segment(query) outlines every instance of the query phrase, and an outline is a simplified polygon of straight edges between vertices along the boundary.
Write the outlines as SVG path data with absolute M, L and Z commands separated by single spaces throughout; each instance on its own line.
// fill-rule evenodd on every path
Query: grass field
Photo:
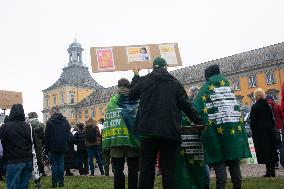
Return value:
M 65 189 L 113 189 L 113 177 L 84 177 L 75 176 L 71 177 L 65 177 Z M 284 178 L 245 178 L 243 184 L 243 189 L 284 189 Z M 43 189 L 47 189 L 51 188 L 51 177 L 46 177 L 42 179 L 42 187 Z M 155 182 L 155 189 L 162 189 L 161 181 L 161 177 L 158 177 Z M 215 181 L 213 178 L 211 188 L 214 189 L 215 187 Z M 0 184 L 0 189 L 5 188 L 5 185 L 2 181 Z M 228 183 L 227 189 L 231 189 L 232 187 L 231 183 Z M 31 183 L 29 188 L 33 189 L 33 184 Z

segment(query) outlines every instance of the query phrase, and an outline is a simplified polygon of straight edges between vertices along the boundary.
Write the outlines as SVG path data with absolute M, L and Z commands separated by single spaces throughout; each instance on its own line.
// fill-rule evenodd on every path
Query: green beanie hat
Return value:
M 153 68 L 164 67 L 167 65 L 166 60 L 164 58 L 158 57 L 153 61 Z

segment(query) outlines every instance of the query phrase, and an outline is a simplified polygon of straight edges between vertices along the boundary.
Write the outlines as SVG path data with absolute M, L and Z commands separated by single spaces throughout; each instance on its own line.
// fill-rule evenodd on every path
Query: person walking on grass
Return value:
M 60 107 L 56 106 L 52 108 L 51 112 L 51 116 L 48 120 L 46 124 L 45 133 L 45 144 L 46 150 L 49 154 L 50 155 L 50 159 L 52 175 L 52 188 L 56 188 L 57 186 L 62 187 L 64 187 L 64 153 L 68 150 L 69 138 L 69 133 L 71 128 L 68 121 L 67 120 L 60 112 L 59 114 L 59 108 Z
M 134 76 L 132 80 L 130 90 L 128 95 L 130 100 L 140 100 L 139 103 L 138 111 L 134 125 L 134 131 L 140 135 L 140 164 L 139 185 L 138 189 L 151 189 L 154 187 L 156 156 L 159 150 L 160 152 L 160 158 L 162 177 L 163 189 L 174 189 L 175 187 L 176 162 L 178 146 L 181 142 L 180 130 L 181 122 L 181 110 L 185 113 L 188 118 L 198 125 L 203 123 L 193 106 L 189 101 L 185 89 L 179 81 L 167 71 L 167 63 L 165 59 L 158 57 L 153 61 L 153 71 L 146 76 L 140 77 L 137 69 L 134 70 Z
M 137 110 L 138 102 L 129 100 L 128 95 L 129 90 L 130 86 L 130 83 L 127 79 L 123 78 L 118 81 L 118 86 L 117 93 L 113 96 L 111 98 L 107 105 L 105 120 L 105 126 L 103 129 L 103 150 L 109 150 L 113 168 L 114 176 L 114 189 L 125 189 L 125 181 L 124 168 L 125 160 L 127 161 L 128 169 L 128 189 L 137 189 L 138 177 L 139 144 L 138 137 L 133 134 L 133 125 L 135 118 Z
M 11 109 L 9 116 L 9 121 L 0 127 L 0 139 L 3 145 L 4 149 L 4 153 L 6 156 L 7 163 L 6 178 L 6 189 L 28 189 L 29 180 L 31 176 L 33 166 L 32 163 L 33 159 L 32 152 L 32 137 L 36 147 L 37 145 L 36 140 L 33 129 L 29 124 L 25 122 L 25 115 L 23 107 L 21 104 L 14 104 Z
M 242 184 L 242 180 L 240 166 L 240 159 L 251 157 L 246 133 L 244 125 L 244 118 L 242 117 L 239 104 L 231 88 L 228 80 L 220 73 L 220 69 L 218 65 L 210 65 L 205 70 L 205 77 L 206 81 L 200 89 L 194 101 L 195 106 L 198 112 L 201 116 L 204 122 L 207 127 L 203 134 L 203 141 L 205 158 L 205 162 L 214 168 L 216 176 L 216 185 L 217 189 L 225 189 L 226 187 L 227 175 L 226 168 L 228 165 L 234 189 L 241 189 Z
M 100 147 L 101 135 L 99 129 L 99 128 L 96 124 L 95 120 L 94 120 L 91 118 L 90 118 L 86 121 L 85 125 L 86 137 L 86 146 L 88 155 L 88 159 L 89 167 L 91 172 L 91 176 L 94 176 L 95 170 L 94 161 L 94 157 L 95 157 L 99 167 L 101 175 L 104 175 L 103 163 L 101 155 Z

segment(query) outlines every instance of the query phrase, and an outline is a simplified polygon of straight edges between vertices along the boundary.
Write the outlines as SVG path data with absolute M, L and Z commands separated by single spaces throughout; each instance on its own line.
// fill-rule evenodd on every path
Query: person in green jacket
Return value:
M 241 189 L 242 181 L 240 167 L 240 159 L 251 157 L 247 137 L 244 126 L 244 119 L 241 113 L 239 104 L 232 90 L 228 81 L 224 76 L 220 74 L 220 69 L 218 65 L 211 65 L 205 69 L 205 73 L 206 83 L 201 87 L 196 99 L 195 100 L 195 106 L 207 127 L 203 135 L 205 158 L 206 163 L 211 164 L 215 171 L 216 177 L 216 183 L 217 189 L 225 189 L 227 176 L 226 171 L 226 166 L 229 166 L 229 169 L 233 183 L 234 189 Z
M 118 86 L 117 93 L 111 97 L 106 109 L 104 126 L 102 130 L 102 145 L 103 151 L 110 150 L 110 154 L 114 176 L 114 189 L 125 189 L 125 176 L 123 172 L 124 168 L 125 159 L 127 160 L 128 170 L 128 189 L 136 189 L 138 181 L 138 170 L 139 148 L 139 144 L 138 137 L 133 132 L 133 125 L 137 112 L 138 102 L 129 100 L 128 95 L 129 90 L 130 86 L 130 83 L 127 79 L 123 78 L 118 81 Z

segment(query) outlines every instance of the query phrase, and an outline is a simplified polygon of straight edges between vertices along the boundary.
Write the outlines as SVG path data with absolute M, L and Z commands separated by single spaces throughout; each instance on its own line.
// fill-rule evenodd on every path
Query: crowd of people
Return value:
M 210 167 L 214 169 L 216 176 L 216 185 L 218 189 L 225 189 L 227 178 L 226 168 L 228 166 L 234 189 L 242 189 L 242 179 L 240 167 L 240 159 L 251 157 L 244 125 L 244 118 L 241 112 L 242 110 L 230 86 L 229 82 L 220 72 L 219 66 L 214 64 L 204 68 L 204 76 L 206 81 L 200 88 L 196 87 L 191 88 L 188 96 L 180 81 L 167 71 L 167 62 L 162 58 L 156 58 L 153 63 L 153 71 L 145 76 L 139 77 L 139 70 L 135 69 L 133 78 L 131 82 L 123 78 L 118 81 L 118 85 L 110 90 L 105 94 L 110 99 L 107 105 L 104 119 L 96 120 L 90 118 L 84 123 L 79 123 L 74 127 L 70 127 L 68 120 L 60 113 L 58 105 L 52 108 L 46 126 L 39 122 L 37 113 L 31 112 L 25 118 L 24 107 L 20 104 L 14 104 L 0 129 L 1 144 L 0 149 L 0 179 L 6 178 L 6 185 L 8 189 L 26 189 L 32 174 L 35 179 L 35 188 L 41 188 L 41 177 L 47 175 L 47 161 L 51 167 L 51 188 L 64 187 L 64 176 L 73 176 L 72 170 L 77 169 L 80 175 L 96 176 L 95 168 L 98 166 L 101 176 L 109 176 L 112 169 L 115 189 L 124 189 L 126 184 L 124 172 L 125 162 L 127 162 L 128 170 L 128 189 L 150 189 L 154 188 L 155 172 L 158 157 L 160 171 L 162 176 L 162 184 L 165 189 L 176 189 L 176 165 L 178 150 L 182 140 L 180 130 L 181 122 L 185 120 L 192 125 L 202 128 L 202 137 L 204 149 L 204 180 L 202 188 L 206 189 L 210 188 Z M 251 109 L 249 120 L 258 163 L 267 165 L 264 177 L 276 177 L 275 166 L 279 161 L 277 150 L 280 151 L 280 164 L 284 167 L 284 148 L 281 141 L 282 135 L 284 111 L 284 83 L 282 89 L 282 106 L 277 104 L 272 97 L 259 88 L 254 93 L 255 102 Z M 39 172 L 39 177 L 35 176 L 34 172 Z

